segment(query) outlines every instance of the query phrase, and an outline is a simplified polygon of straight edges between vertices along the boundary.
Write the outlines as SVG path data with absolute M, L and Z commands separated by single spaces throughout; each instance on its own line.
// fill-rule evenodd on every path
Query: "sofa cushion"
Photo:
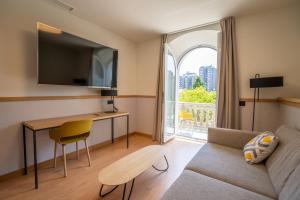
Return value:
M 300 198 L 300 165 L 298 165 L 298 166 L 292 173 L 289 177 L 286 183 L 281 191 L 279 195 L 279 200 L 299 200 Z
M 278 137 L 276 136 L 271 132 L 267 131 L 257 136 L 249 141 L 244 147 L 244 157 L 247 163 L 252 164 L 259 163 L 266 159 L 273 152 L 276 147 L 278 143 Z
M 269 173 L 270 178 L 272 182 L 276 193 L 279 194 L 289 177 L 296 167 L 300 162 L 300 133 L 299 131 L 282 126 L 277 130 L 275 134 L 279 139 L 279 144 L 276 149 L 272 154 L 266 161 L 266 167 Z
M 271 200 L 271 198 L 258 194 L 236 186 L 209 177 L 189 170 L 184 170 L 180 176 L 163 196 L 162 200 L 222 200 L 231 200 L 235 199 L 240 200 Z
M 237 149 L 209 143 L 204 145 L 185 168 L 202 174 L 243 188 L 272 198 L 276 198 L 277 196 L 274 191 L 266 169 L 263 164 L 250 165 L 245 162 L 243 156 L 242 150 Z

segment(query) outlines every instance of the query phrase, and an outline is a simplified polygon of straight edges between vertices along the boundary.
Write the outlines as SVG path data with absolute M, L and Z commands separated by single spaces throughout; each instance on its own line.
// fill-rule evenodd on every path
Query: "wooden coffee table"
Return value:
M 135 178 L 142 173 L 152 166 L 156 171 L 164 172 L 168 170 L 169 166 L 167 159 L 164 153 L 163 147 L 159 145 L 150 145 L 128 155 L 115 162 L 104 168 L 99 172 L 98 179 L 101 185 L 100 191 L 99 193 L 100 197 L 103 197 L 114 191 L 118 186 L 124 184 L 123 195 L 122 199 L 125 200 L 126 186 L 128 182 L 132 181 L 130 192 L 128 196 L 128 200 L 129 200 L 131 195 L 134 184 Z M 163 156 L 165 160 L 167 165 L 165 169 L 157 169 L 154 165 L 158 160 L 162 158 Z M 116 186 L 111 190 L 103 194 L 102 191 L 104 186 Z

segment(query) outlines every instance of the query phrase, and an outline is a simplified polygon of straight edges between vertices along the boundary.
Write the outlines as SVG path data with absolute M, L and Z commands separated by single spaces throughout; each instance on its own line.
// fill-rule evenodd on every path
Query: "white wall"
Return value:
M 1 1 L 0 12 L 0 24 L 1 30 L 0 45 L 0 71 L 1 69 L 0 78 L 1 82 L 0 86 L 1 96 L 31 96 L 35 95 L 39 96 L 44 95 L 75 95 L 95 93 L 99 91 L 93 89 L 65 86 L 38 86 L 36 72 L 37 67 L 36 62 L 37 58 L 36 49 L 37 44 L 36 31 L 36 22 L 40 21 L 81 37 L 115 48 L 119 50 L 118 77 L 118 87 L 120 94 L 136 94 L 136 44 L 121 37 L 107 30 L 73 15 L 64 10 L 60 9 L 45 1 L 25 0 L 26 1 L 8 0 Z M 9 85 L 13 87 L 6 87 Z
M 280 120 L 281 118 L 280 124 L 283 124 L 289 127 L 298 129 L 300 132 L 300 108 L 298 107 L 281 104 L 280 107 Z
M 279 123 L 280 119 L 280 115 L 279 104 L 275 102 L 260 102 L 256 104 L 255 121 L 255 130 L 260 131 L 275 131 L 281 124 Z M 251 130 L 252 128 L 252 123 L 253 103 L 251 102 L 246 102 L 246 106 L 244 107 L 240 107 L 240 115 L 241 128 L 245 130 Z
M 84 38 L 115 48 L 119 50 L 118 82 L 119 94 L 124 95 L 131 95 L 136 93 L 136 44 L 121 37 L 105 29 L 79 18 L 44 1 L 26 0 L 1 0 L 0 6 L 0 96 L 47 96 L 99 94 L 99 90 L 91 89 L 84 87 L 51 86 L 47 85 L 38 86 L 36 72 L 36 22 L 40 21 Z M 62 100 L 40 101 L 8 102 L 0 102 L 0 135 L 1 139 L 0 148 L 0 175 L 8 173 L 23 167 L 22 135 L 21 126 L 22 121 L 41 118 L 45 118 L 101 111 L 105 109 L 106 100 L 92 99 L 87 99 L 83 100 Z M 38 149 L 38 162 L 51 159 L 53 155 L 53 143 L 49 139 L 47 131 L 42 131 L 37 135 Z M 110 121 L 100 121 L 94 123 L 93 130 L 89 139 L 89 144 L 96 144 L 110 139 Z M 136 131 L 136 98 L 119 98 L 116 103 L 120 110 L 130 112 L 130 132 Z M 116 137 L 126 133 L 126 121 L 120 118 L 115 125 Z M 28 156 L 31 164 L 33 159 L 32 154 L 32 134 L 28 133 Z M 66 148 L 68 152 L 75 150 L 74 145 L 70 145 Z
M 266 88 L 260 90 L 260 98 L 295 97 L 300 97 L 300 84 L 299 80 L 300 68 L 299 66 L 300 60 L 299 54 L 300 50 L 300 26 L 299 22 L 300 16 L 300 3 L 288 7 L 239 17 L 236 18 L 238 64 L 239 74 L 239 86 L 241 98 L 252 98 L 254 89 L 250 89 L 249 83 L 249 79 L 254 77 L 257 72 L 263 76 L 284 76 L 284 87 L 280 88 Z M 275 131 L 280 125 L 280 106 L 276 103 L 259 103 L 256 109 L 256 130 L 271 130 Z M 251 129 L 252 109 L 253 103 L 247 102 L 245 107 L 241 107 L 241 120 L 243 129 Z
M 253 90 L 249 88 L 249 79 L 259 72 L 263 76 L 284 75 L 284 88 L 273 88 L 261 90 L 261 98 L 296 97 L 300 97 L 300 83 L 298 79 L 300 72 L 300 58 L 299 54 L 300 50 L 300 26 L 299 22 L 300 16 L 300 3 L 288 7 L 240 16 L 236 17 L 237 43 L 237 55 L 239 74 L 240 98 L 252 98 L 253 94 Z M 160 40 L 158 38 L 138 44 L 138 60 L 137 64 L 138 70 L 137 74 L 139 86 L 136 93 L 147 95 L 155 95 L 155 91 L 159 59 L 159 50 Z M 256 130 L 276 130 L 280 122 L 279 113 L 279 105 L 276 103 L 258 103 L 256 119 Z M 245 107 L 241 107 L 241 119 L 242 129 L 251 130 L 252 102 L 247 102 Z M 151 106 L 152 102 L 143 102 L 141 107 Z
M 2 102 L 0 104 L 0 134 L 1 138 L 0 153 L 0 175 L 14 171 L 23 167 L 23 154 L 22 131 L 21 121 L 43 118 L 48 118 L 60 116 L 65 116 L 84 113 L 91 113 L 101 111 L 103 107 L 98 99 L 86 99 L 84 100 L 54 100 L 46 101 Z M 87 139 L 90 145 L 96 144 L 105 141 L 110 140 L 111 136 L 111 131 L 110 120 L 104 120 L 95 122 L 94 122 L 90 137 Z M 39 131 L 37 135 L 37 142 L 38 162 L 48 160 L 53 158 L 53 151 L 54 145 L 53 141 L 49 139 L 48 131 Z M 116 103 L 119 109 L 130 112 L 130 132 L 134 132 L 136 129 L 136 99 L 134 98 L 117 99 Z M 115 125 L 115 137 L 118 137 L 126 133 L 126 118 L 117 118 Z M 33 163 L 32 131 L 27 130 L 27 149 L 29 164 Z M 75 145 L 67 145 L 67 152 L 75 151 Z M 61 152 L 60 146 L 58 151 L 60 156 Z M 83 144 L 81 144 L 79 148 L 83 148 Z M 93 157 L 92 152 L 90 157 Z M 126 147 L 124 142 L 124 148 Z
M 236 16 L 237 51 L 240 87 L 240 98 L 252 98 L 254 92 L 249 87 L 249 79 L 253 77 L 257 72 L 263 76 L 284 75 L 284 88 L 279 88 L 262 89 L 261 93 L 261 98 L 276 98 L 280 96 L 300 97 L 300 82 L 297 80 L 300 73 L 300 58 L 299 54 L 300 50 L 300 26 L 299 22 L 300 14 L 300 3 L 287 7 L 244 16 Z M 160 43 L 158 38 L 147 41 L 138 44 L 138 60 L 137 64 L 138 68 L 137 76 L 140 77 L 146 76 L 144 72 L 151 73 L 158 71 L 159 47 Z M 155 94 L 154 91 L 157 76 L 150 75 L 145 83 L 140 85 L 138 90 L 138 94 Z
M 149 95 L 156 96 L 156 91 L 158 74 L 158 70 L 160 55 L 160 38 L 154 38 L 154 39 L 140 43 L 137 46 L 137 95 Z M 155 107 L 155 98 L 139 98 L 137 101 L 137 114 L 136 131 L 149 134 L 153 134 L 154 130 L 154 119 Z
M 140 43 L 137 46 L 137 94 L 140 95 L 156 95 L 156 91 L 158 72 L 158 68 L 160 56 L 160 38 L 156 38 L 151 40 Z
M 252 97 L 253 90 L 249 88 L 249 79 L 253 77 L 256 73 L 260 73 L 263 76 L 269 76 L 284 75 L 284 88 L 271 88 L 261 90 L 261 98 L 292 97 L 300 97 L 300 84 L 299 80 L 300 68 L 299 64 L 300 60 L 299 51 L 300 53 L 300 41 L 299 37 L 300 33 L 300 3 L 297 3 L 288 7 L 250 15 L 238 17 L 236 21 L 238 63 L 240 87 L 240 96 L 244 98 Z
M 136 124 L 135 124 L 137 133 L 138 132 L 145 133 L 151 135 L 153 134 L 154 130 L 155 110 L 155 99 L 153 98 L 139 98 L 137 99 L 136 110 Z
M 98 90 L 74 87 L 36 85 L 36 41 L 35 28 L 37 20 L 43 22 L 79 36 L 119 49 L 119 67 L 118 72 L 119 94 L 155 95 L 159 60 L 160 38 L 156 38 L 137 44 L 131 42 L 105 29 L 75 16 L 44 1 L 26 0 L 22 1 L 12 0 L 2 0 L 0 6 L 0 96 L 82 95 L 89 94 L 99 94 Z M 275 98 L 279 96 L 287 96 L 300 97 L 299 91 L 300 83 L 297 79 L 299 74 L 300 30 L 299 21 L 299 4 L 285 8 L 237 17 L 237 35 L 240 88 L 240 98 L 252 98 L 252 91 L 249 87 L 249 78 L 253 77 L 256 72 L 265 75 L 285 75 L 285 87 L 280 89 L 264 89 L 261 93 L 263 98 Z M 23 166 L 21 131 L 21 122 L 25 120 L 100 111 L 104 109 L 105 101 L 91 99 L 85 100 L 30 101 L 26 102 L 0 102 L 0 137 L 2 138 L 0 148 L 0 175 L 19 169 Z M 119 98 L 116 102 L 120 109 L 131 112 L 130 132 L 135 131 L 152 134 L 153 128 L 155 98 Z M 257 129 L 277 129 L 276 124 L 280 122 L 278 117 L 280 109 L 278 104 L 263 103 L 258 106 Z M 95 122 L 89 143 L 95 144 L 110 138 L 110 128 L 109 121 Z M 52 157 L 52 145 L 45 131 L 38 136 L 38 161 L 46 160 Z M 247 103 L 245 107 L 241 107 L 242 123 L 243 129 L 250 129 L 252 103 Z M 116 131 L 118 135 L 123 134 L 125 127 L 122 121 L 116 124 Z M 68 151 L 73 151 L 74 147 L 69 146 Z M 29 144 L 28 153 L 32 150 Z M 28 158 L 32 161 L 31 153 Z
M 179 63 L 183 55 L 193 48 L 198 47 L 196 46 L 203 45 L 208 46 L 213 48 L 217 48 L 217 37 L 218 31 L 214 30 L 200 30 L 198 31 L 192 32 L 182 35 L 181 36 L 176 38 L 169 42 L 169 44 L 174 54 L 176 61 Z

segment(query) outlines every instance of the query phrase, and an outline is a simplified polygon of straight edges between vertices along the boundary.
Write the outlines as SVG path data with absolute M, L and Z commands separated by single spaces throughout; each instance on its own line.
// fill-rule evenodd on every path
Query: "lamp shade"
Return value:
M 113 89 L 108 89 L 104 90 L 101 90 L 101 96 L 117 96 L 117 90 Z
M 256 78 L 250 79 L 250 88 L 257 88 L 274 87 L 282 87 L 283 85 L 283 76 L 278 76 L 280 77 L 272 77 Z

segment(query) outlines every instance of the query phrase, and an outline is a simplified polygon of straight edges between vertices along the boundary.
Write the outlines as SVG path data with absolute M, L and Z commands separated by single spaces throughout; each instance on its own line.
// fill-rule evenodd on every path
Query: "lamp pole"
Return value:
M 255 87 L 254 90 L 253 106 L 252 121 L 252 131 L 254 131 L 255 121 L 255 114 L 256 100 L 256 90 L 258 94 L 257 98 L 259 102 L 259 88 Z M 260 74 L 257 74 L 256 73 L 255 78 L 260 78 Z

